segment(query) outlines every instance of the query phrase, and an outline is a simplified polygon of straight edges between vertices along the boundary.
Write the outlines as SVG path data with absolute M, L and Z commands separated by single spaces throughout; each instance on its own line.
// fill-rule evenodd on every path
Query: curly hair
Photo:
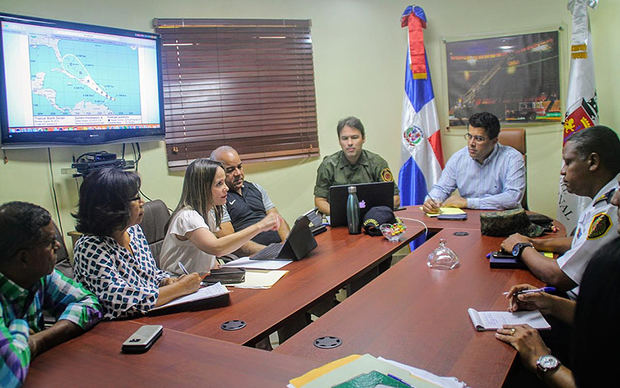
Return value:
M 9 259 L 15 256 L 19 250 L 32 248 L 38 245 L 42 242 L 43 237 L 41 229 L 46 226 L 51 222 L 51 215 L 47 210 L 35 204 L 25 202 L 16 201 L 6 203 L 0 206 L 0 260 L 4 262 Z

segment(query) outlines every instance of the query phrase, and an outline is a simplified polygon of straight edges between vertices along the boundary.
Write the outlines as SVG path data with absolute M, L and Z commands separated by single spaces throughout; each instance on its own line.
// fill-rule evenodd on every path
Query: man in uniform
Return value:
M 498 118 L 492 114 L 487 112 L 473 114 L 469 119 L 468 133 L 464 136 L 467 140 L 467 146 L 456 152 L 448 161 L 439 180 L 433 187 L 427 196 L 423 205 L 423 210 L 427 213 L 437 213 L 440 207 L 452 207 L 476 209 L 509 209 L 518 207 L 525 190 L 525 166 L 522 154 L 511 147 L 498 144 L 498 137 L 500 130 L 500 124 Z M 459 195 L 450 196 L 456 189 L 459 191 Z
M 393 176 L 386 161 L 379 155 L 366 150 L 362 149 L 365 139 L 365 133 L 364 126 L 357 117 L 349 117 L 338 121 L 337 130 L 340 145 L 342 150 L 325 157 L 317 170 L 317 177 L 314 192 L 316 206 L 323 214 L 330 215 L 330 209 L 328 199 L 330 186 L 338 185 L 389 181 L 393 181 Z M 399 206 L 400 200 L 398 187 L 394 183 L 394 208 Z
M 39 206 L 23 202 L 10 202 L 0 206 L 0 343 L 0 380 L 5 387 L 23 385 L 32 359 L 46 350 L 80 334 L 91 327 L 102 318 L 101 307 L 96 297 L 72 279 L 67 278 L 54 268 L 56 261 L 56 252 L 59 248 L 54 226 L 49 213 Z M 45 329 L 43 314 L 44 310 L 58 320 L 55 324 Z
M 259 185 L 244 180 L 243 164 L 236 150 L 229 146 L 220 146 L 212 152 L 210 158 L 223 164 L 226 175 L 225 181 L 229 189 L 227 196 L 227 201 L 219 232 L 217 236 L 225 236 L 241 230 L 260 221 L 268 214 L 274 213 L 280 216 L 275 206 L 266 191 Z M 259 251 L 269 244 L 284 241 L 290 232 L 289 226 L 282 217 L 279 230 L 264 232 L 259 234 L 241 248 L 242 253 L 250 255 Z
M 571 136 L 566 143 L 563 150 L 564 165 L 561 174 L 569 192 L 582 196 L 587 196 L 593 199 L 580 215 L 574 237 L 543 239 L 533 239 L 517 234 L 512 235 L 502 242 L 502 249 L 519 256 L 537 278 L 564 291 L 568 291 L 569 297 L 574 298 L 578 292 L 578 286 L 587 265 L 596 250 L 618 236 L 613 231 L 618 223 L 618 213 L 612 201 L 620 176 L 620 141 L 616 133 L 607 127 L 601 125 L 585 129 Z M 556 260 L 547 258 L 537 251 L 551 251 L 562 255 Z

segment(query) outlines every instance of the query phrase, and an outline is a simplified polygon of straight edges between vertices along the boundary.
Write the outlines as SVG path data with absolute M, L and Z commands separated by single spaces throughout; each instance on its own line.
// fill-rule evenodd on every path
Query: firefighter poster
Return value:
M 545 32 L 462 41 L 446 42 L 446 48 L 450 126 L 467 125 L 468 117 L 474 113 L 486 111 L 493 113 L 503 122 L 529 123 L 547 121 L 562 121 L 560 96 L 558 31 Z

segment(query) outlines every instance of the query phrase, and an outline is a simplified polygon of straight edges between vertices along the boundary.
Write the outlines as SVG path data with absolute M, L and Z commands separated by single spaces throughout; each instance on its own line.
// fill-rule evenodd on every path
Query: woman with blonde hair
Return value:
M 222 217 L 222 207 L 226 202 L 228 188 L 225 182 L 225 173 L 221 163 L 205 158 L 201 158 L 194 161 L 189 165 L 185 173 L 181 198 L 168 223 L 160 257 L 161 268 L 169 272 L 179 274 L 184 273 L 179 264 L 180 263 L 190 272 L 206 273 L 217 266 L 216 257 L 233 252 L 261 232 L 278 229 L 281 219 L 276 215 L 268 215 L 256 224 L 232 234 L 219 238 L 213 233 L 218 230 Z

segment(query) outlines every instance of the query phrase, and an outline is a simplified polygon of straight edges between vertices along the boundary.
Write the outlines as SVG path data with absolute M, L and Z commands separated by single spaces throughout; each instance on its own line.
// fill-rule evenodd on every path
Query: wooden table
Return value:
M 334 293 L 345 284 L 369 271 L 424 231 L 420 224 L 405 220 L 408 227 L 400 243 L 391 243 L 382 237 L 372 237 L 364 234 L 350 235 L 345 227 L 334 228 L 316 236 L 318 247 L 303 260 L 294 262 L 282 268 L 290 272 L 271 288 L 266 290 L 232 289 L 230 305 L 222 308 L 141 318 L 135 321 L 144 324 L 160 324 L 167 328 L 206 337 L 219 339 L 234 343 L 251 345 L 267 334 L 273 331 L 287 319 L 299 312 L 305 311 L 323 297 Z M 221 324 L 230 320 L 242 320 L 247 323 L 245 328 L 234 331 L 221 330 Z
M 347 355 L 368 353 L 402 362 L 444 376 L 454 376 L 475 387 L 498 387 L 502 385 L 516 354 L 513 348 L 495 339 L 494 332 L 475 332 L 467 312 L 469 307 L 481 310 L 503 310 L 507 308 L 507 301 L 502 293 L 516 283 L 542 284 L 526 270 L 491 269 L 485 254 L 497 249 L 503 238 L 480 236 L 478 212 L 468 211 L 469 221 L 441 221 L 427 218 L 429 228 L 440 231 L 424 244 L 372 282 L 276 349 L 276 353 L 301 356 L 325 363 Z M 438 246 L 440 238 L 446 238 L 448 247 L 456 253 L 460 260 L 460 267 L 451 271 L 433 270 L 427 267 L 427 256 Z M 319 349 L 313 345 L 315 338 L 333 336 L 342 339 L 342 345 L 332 349 Z M 420 217 L 416 210 L 410 209 L 403 217 Z M 468 236 L 455 236 L 454 232 L 466 231 Z
M 142 325 L 129 321 L 101 322 L 95 328 L 79 337 L 58 346 L 37 357 L 31 365 L 24 387 L 225 387 L 285 387 L 289 380 L 319 366 L 319 362 L 274 353 L 165 329 L 162 335 L 148 352 L 141 354 L 122 354 L 121 343 Z

